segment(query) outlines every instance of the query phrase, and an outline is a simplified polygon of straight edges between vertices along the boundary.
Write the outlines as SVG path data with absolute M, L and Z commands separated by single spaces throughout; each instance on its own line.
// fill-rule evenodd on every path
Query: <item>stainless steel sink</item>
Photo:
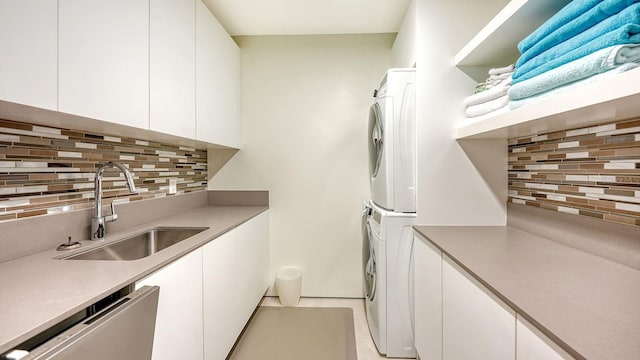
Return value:
M 170 227 L 158 227 L 146 231 L 100 247 L 94 248 L 84 252 L 63 258 L 66 260 L 134 260 L 146 257 L 151 255 L 189 238 L 207 229 L 206 227 L 202 228 Z

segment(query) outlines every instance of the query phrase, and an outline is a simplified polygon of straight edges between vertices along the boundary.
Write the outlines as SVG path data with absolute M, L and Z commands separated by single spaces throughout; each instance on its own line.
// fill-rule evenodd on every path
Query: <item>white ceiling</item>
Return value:
M 411 0 L 202 0 L 232 36 L 241 35 L 280 35 L 303 34 L 343 34 L 366 33 L 388 33 L 397 32 L 402 22 L 405 13 Z

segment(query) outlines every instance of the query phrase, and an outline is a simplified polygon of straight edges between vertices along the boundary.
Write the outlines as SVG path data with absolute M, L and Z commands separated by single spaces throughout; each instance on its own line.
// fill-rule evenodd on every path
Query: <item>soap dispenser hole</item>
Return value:
M 71 236 L 69 236 L 67 242 L 59 245 L 56 250 L 59 251 L 72 250 L 81 247 L 81 243 L 76 241 L 71 242 Z

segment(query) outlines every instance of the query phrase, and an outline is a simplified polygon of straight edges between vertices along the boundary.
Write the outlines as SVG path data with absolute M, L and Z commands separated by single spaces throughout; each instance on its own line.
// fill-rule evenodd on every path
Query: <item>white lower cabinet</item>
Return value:
M 224 359 L 234 343 L 244 324 L 239 322 L 239 312 L 237 308 L 237 298 L 239 294 L 239 287 L 241 283 L 237 277 L 238 270 L 233 271 L 238 265 L 237 260 L 238 256 L 237 231 L 232 230 L 207 244 L 203 248 L 203 273 L 204 325 L 204 336 L 207 340 L 204 345 L 205 359 L 211 360 L 216 359 Z
M 415 284 L 414 288 L 415 308 L 414 314 L 415 318 L 415 345 L 417 352 L 421 359 L 442 359 L 442 253 L 432 245 L 425 242 L 416 237 L 414 243 L 414 278 Z
M 241 290 L 241 295 L 238 300 L 238 306 L 240 310 L 240 314 L 248 319 L 253 312 L 257 304 L 263 296 L 268 286 L 269 256 L 269 243 L 268 239 L 269 227 L 269 218 L 267 213 L 263 213 L 237 228 L 237 242 L 240 256 L 234 268 L 234 273 L 238 274 L 239 280 L 236 284 Z
M 268 210 L 213 240 L 198 249 L 162 268 L 136 284 L 136 288 L 146 285 L 160 285 L 160 293 L 155 332 L 153 354 L 153 360 L 175 359 L 210 360 L 225 359 L 262 297 L 268 286 L 269 246 L 269 219 Z
M 268 239 L 269 223 L 268 212 L 264 212 L 231 231 L 204 246 L 203 278 L 204 288 L 204 336 L 205 340 L 204 358 L 208 360 L 225 359 L 268 287 L 269 243 Z
M 531 324 L 518 315 L 517 322 L 517 360 L 571 360 L 575 359 L 562 349 Z
M 574 358 L 522 317 L 462 268 L 433 245 L 416 235 L 414 246 L 414 297 L 415 345 L 419 357 L 424 360 L 465 360 L 480 359 L 503 360 L 573 360 Z
M 443 262 L 443 360 L 452 360 L 485 359 L 500 360 L 515 360 L 515 311 L 505 304 L 445 255 Z
M 152 355 L 152 360 L 177 359 L 203 359 L 203 329 L 202 264 L 202 248 L 199 248 L 157 271 L 146 278 L 136 283 L 136 289 L 146 285 L 153 285 L 160 286 L 160 290 Z

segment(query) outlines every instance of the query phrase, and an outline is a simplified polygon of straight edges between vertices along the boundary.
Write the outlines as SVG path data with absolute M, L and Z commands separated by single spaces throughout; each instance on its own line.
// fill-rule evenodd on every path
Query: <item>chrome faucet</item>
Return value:
M 129 190 L 133 193 L 136 193 L 136 190 L 132 175 L 126 167 L 119 163 L 109 162 L 99 167 L 96 173 L 94 182 L 95 186 L 95 203 L 94 216 L 91 222 L 91 240 L 99 240 L 104 238 L 106 233 L 106 228 L 105 226 L 107 221 L 113 221 L 117 220 L 117 215 L 115 212 L 115 207 L 113 201 L 111 204 L 111 215 L 103 216 L 102 211 L 102 180 L 103 174 L 106 168 L 113 167 L 118 168 L 125 176 Z

